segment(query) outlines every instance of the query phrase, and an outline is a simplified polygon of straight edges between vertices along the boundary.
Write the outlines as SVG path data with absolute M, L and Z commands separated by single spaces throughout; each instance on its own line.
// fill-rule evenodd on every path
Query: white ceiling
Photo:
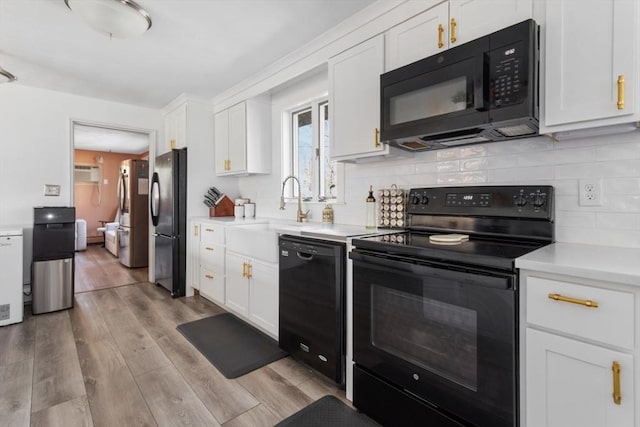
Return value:
M 84 125 L 74 124 L 74 148 L 79 149 L 97 151 L 105 151 L 118 153 L 137 154 L 141 154 L 149 150 L 149 134 L 142 133 Z
M 91 29 L 60 0 L 0 0 L 0 65 L 18 77 L 15 83 L 156 108 L 162 108 L 183 92 L 210 98 L 258 72 L 266 66 L 315 38 L 344 19 L 371 4 L 375 0 L 135 0 L 150 14 L 153 24 L 148 32 L 139 37 L 127 39 L 112 39 Z

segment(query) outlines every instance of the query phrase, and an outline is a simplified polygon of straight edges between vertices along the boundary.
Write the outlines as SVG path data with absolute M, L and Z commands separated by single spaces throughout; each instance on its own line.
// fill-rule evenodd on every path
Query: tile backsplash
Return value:
M 379 188 L 386 188 L 395 183 L 400 189 L 424 186 L 524 184 L 540 184 L 553 185 L 556 190 L 556 241 L 631 247 L 640 247 L 640 130 L 631 133 L 561 141 L 554 141 L 546 137 L 541 137 L 460 147 L 432 152 L 417 153 L 413 158 L 363 164 L 348 164 L 345 169 L 346 178 L 346 204 L 335 206 L 335 222 L 357 224 L 364 222 L 364 199 L 369 185 Z M 602 206 L 580 206 L 578 188 L 580 178 L 598 178 L 602 180 Z

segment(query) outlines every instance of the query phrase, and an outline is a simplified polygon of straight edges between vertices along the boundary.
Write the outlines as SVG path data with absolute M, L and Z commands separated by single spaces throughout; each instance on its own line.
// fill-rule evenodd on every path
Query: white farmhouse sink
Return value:
M 294 225 L 275 223 L 262 223 L 256 224 L 239 225 L 225 228 L 227 250 L 270 263 L 278 263 L 278 235 L 286 233 L 296 234 L 300 234 L 300 227 Z

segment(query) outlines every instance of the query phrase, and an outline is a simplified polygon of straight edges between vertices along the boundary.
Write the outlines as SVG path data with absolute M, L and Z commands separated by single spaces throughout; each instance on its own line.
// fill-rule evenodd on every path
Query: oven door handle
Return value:
M 487 53 L 483 53 L 477 57 L 474 90 L 474 108 L 479 111 L 483 111 L 487 110 L 487 105 L 489 93 L 489 87 L 490 83 L 489 78 L 489 57 Z
M 354 262 L 354 269 L 359 261 L 369 264 L 367 268 L 381 268 L 409 273 L 416 276 L 427 276 L 440 279 L 452 279 L 465 284 L 473 286 L 482 286 L 497 289 L 503 289 L 508 290 L 513 289 L 515 281 L 515 274 L 495 272 L 490 273 L 492 274 L 469 271 L 460 271 L 443 266 L 429 265 L 428 261 L 408 260 L 399 260 L 393 259 L 383 256 L 377 256 L 361 253 L 356 250 L 350 252 L 349 256 Z

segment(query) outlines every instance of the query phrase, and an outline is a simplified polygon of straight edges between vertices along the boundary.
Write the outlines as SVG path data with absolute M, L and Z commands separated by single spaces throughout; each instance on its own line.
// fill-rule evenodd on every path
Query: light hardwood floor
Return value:
M 96 245 L 88 245 L 87 250 L 76 252 L 75 259 L 75 293 L 79 293 L 101 289 L 105 289 L 142 282 L 148 280 L 148 268 L 127 268 L 120 263 L 118 258 L 114 256 L 103 247 Z
M 175 329 L 178 324 L 221 313 L 223 309 L 199 297 L 171 299 L 166 291 L 147 282 L 132 285 L 76 294 L 74 309 L 36 316 L 27 315 L 23 323 L 0 328 L 0 424 L 10 426 L 219 426 L 271 426 L 326 394 L 336 395 L 345 402 L 344 393 L 328 381 L 288 357 L 277 361 L 234 380 L 228 380 Z

